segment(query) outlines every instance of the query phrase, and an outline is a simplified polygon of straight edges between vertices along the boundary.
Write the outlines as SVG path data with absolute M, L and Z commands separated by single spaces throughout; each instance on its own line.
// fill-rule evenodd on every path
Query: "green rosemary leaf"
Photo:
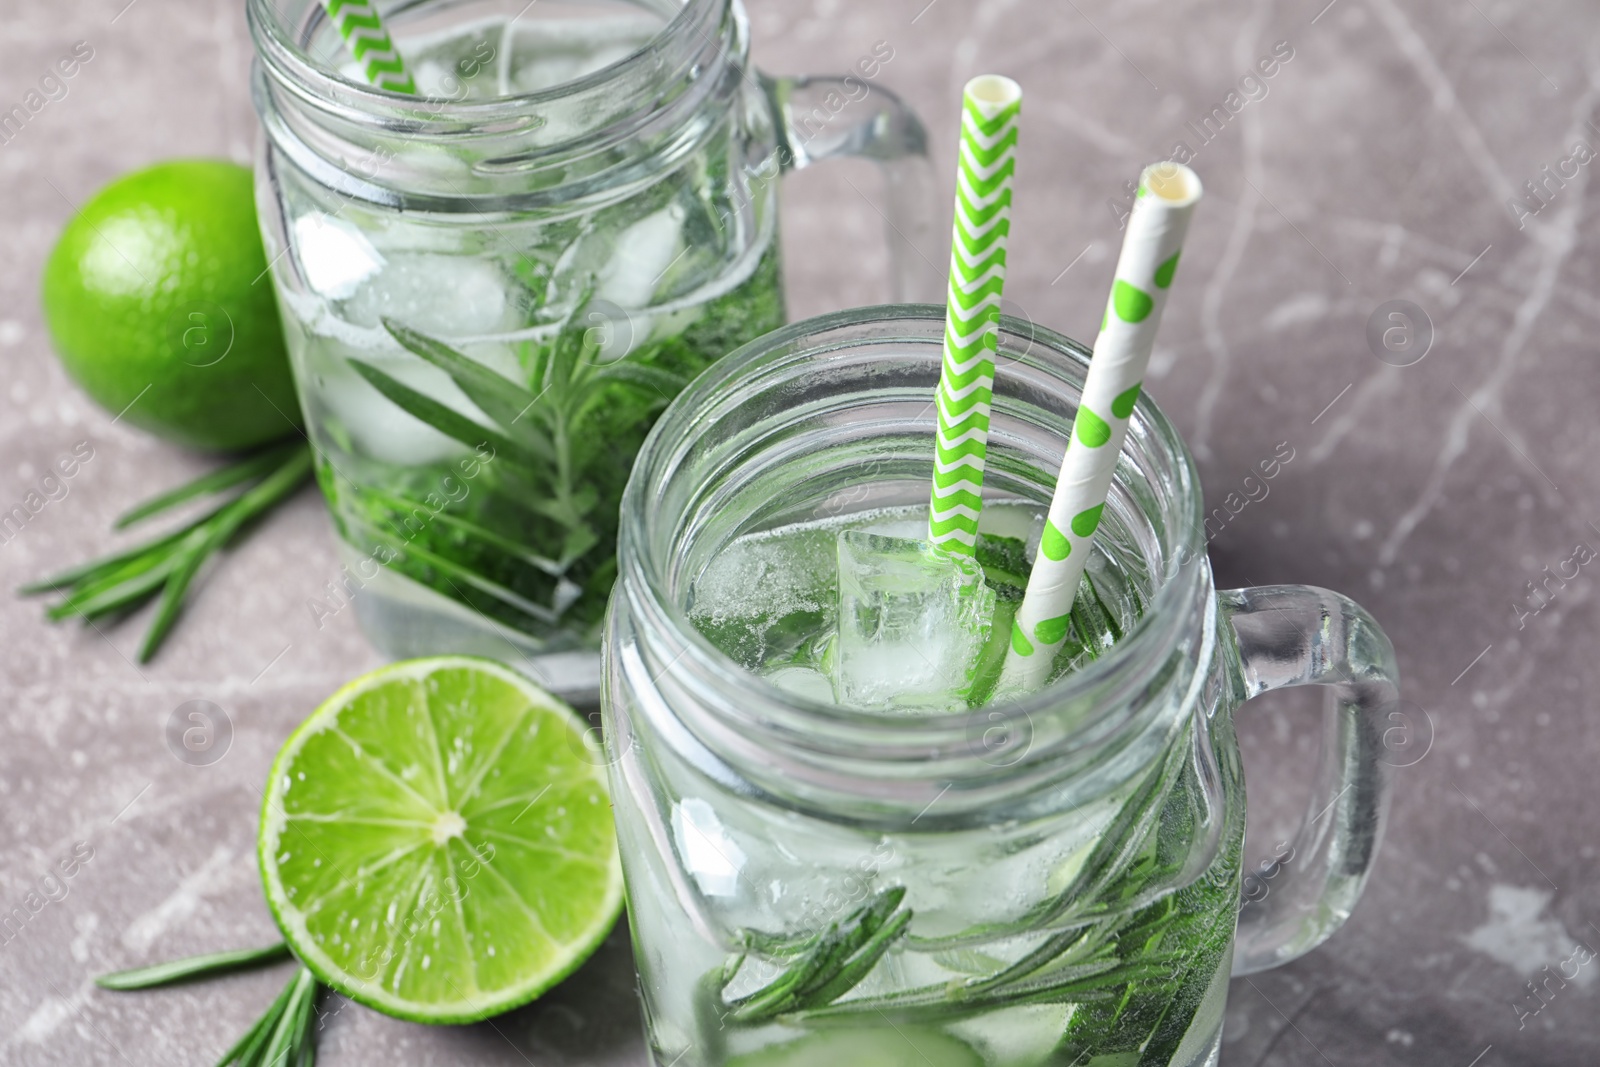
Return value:
M 1057 1054 L 1065 1058 L 1117 1053 L 1129 1064 L 1164 1066 L 1176 1051 L 1230 948 L 1235 919 L 1237 882 L 1202 878 L 1129 915 L 1113 933 L 1112 946 L 1118 956 L 1139 961 L 1107 976 L 1121 982 L 1112 996 L 1072 1015 Z M 1220 861 L 1230 870 L 1236 862 L 1239 835 L 1225 847 Z M 1151 857 L 1146 864 L 1146 878 L 1164 878 L 1165 866 Z
M 295 1054 L 295 1067 L 314 1067 L 316 1060 L 316 1034 L 319 1018 L 316 1008 L 317 998 L 323 988 L 319 986 L 308 1002 L 310 1006 L 306 1015 L 304 1027 Z
M 1092 1004 L 1085 1005 L 1075 1012 L 1062 1046 L 1083 1061 L 1101 1054 L 1126 1056 L 1136 1053 L 1144 1037 L 1159 1019 L 1158 1010 L 1149 997 L 1137 995 L 1135 982 L 1121 982 L 1107 990 L 1109 996 Z
M 808 1001 L 816 1000 L 819 991 L 831 986 L 847 967 L 848 963 L 860 953 L 868 952 L 881 931 L 895 914 L 906 893 L 905 887 L 894 887 L 880 893 L 875 899 L 853 913 L 833 932 L 823 935 L 814 953 L 819 965 L 797 983 L 796 992 Z M 910 910 L 905 913 L 905 919 L 909 922 Z
M 501 457 L 512 463 L 537 470 L 549 461 L 547 457 L 493 429 L 488 428 L 400 382 L 375 366 L 352 358 L 350 365 L 379 392 L 401 409 L 446 436 L 472 447 L 487 444 Z
M 732 982 L 739 972 L 747 958 L 745 953 L 732 954 L 725 960 L 722 968 L 716 979 L 718 993 Z
M 535 390 L 541 393 L 548 388 L 548 373 L 553 344 L 549 342 L 540 343 L 525 342 L 522 349 L 524 366 L 527 368 L 529 380 Z
M 155 615 L 140 645 L 136 658 L 139 663 L 148 662 L 161 642 L 174 624 L 182 607 L 190 585 L 204 563 L 218 544 L 211 537 L 187 553 L 177 564 L 163 586 Z
M 457 582 L 471 590 L 508 604 L 517 610 L 547 622 L 557 622 L 557 617 L 550 608 L 521 596 L 484 577 L 471 567 L 424 549 L 416 542 L 406 544 L 394 539 L 389 540 L 400 552 L 425 563 L 439 572 L 458 598 L 470 602 Z
M 592 351 L 587 329 L 582 328 L 583 316 L 587 311 L 592 288 L 588 288 L 575 305 L 573 311 L 563 323 L 552 345 L 547 366 L 547 388 L 552 392 L 557 408 L 567 408 L 572 399 L 572 385 L 579 372 L 586 351 Z
M 813 978 L 825 964 L 826 957 L 822 953 L 824 945 L 820 945 L 767 985 L 754 993 L 731 1002 L 732 1012 L 728 1017 L 735 1023 L 746 1024 L 766 1021 L 798 1006 L 798 991 L 803 984 Z M 836 924 L 829 928 L 824 936 L 829 945 L 837 937 L 838 928 Z
M 164 587 L 156 612 L 136 657 L 139 662 L 148 662 L 174 623 L 183 606 L 189 586 L 205 561 L 217 550 L 227 544 L 240 528 L 262 514 L 302 484 L 312 472 L 312 458 L 309 450 L 301 450 L 291 454 L 281 466 L 255 486 L 233 501 L 205 526 L 205 537 L 185 553 Z
M 1092 658 L 1097 658 L 1111 647 L 1112 641 L 1105 636 L 1113 631 L 1113 625 L 1093 584 L 1085 574 L 1081 581 L 1071 612 L 1074 629 L 1078 638 L 1090 653 Z
M 975 949 L 955 949 L 930 954 L 933 961 L 948 970 L 979 977 L 986 976 L 1007 966 L 1003 960 Z
M 968 946 L 1011 933 L 1023 933 L 1047 927 L 1105 919 L 1105 913 L 1088 909 L 1102 907 L 1105 889 L 1124 872 L 1148 842 L 1168 796 L 1178 780 L 1177 766 L 1190 753 L 1188 744 L 1174 744 L 1166 759 L 1151 769 L 1102 834 L 1073 881 L 1058 894 L 1039 903 L 1017 920 L 977 927 L 943 938 L 914 940 L 916 950 L 927 951 Z
M 564 570 L 569 567 L 578 559 L 599 543 L 599 536 L 585 523 L 570 530 L 563 542 L 560 564 Z
M 1096 586 L 1091 582 L 1086 582 L 1089 591 L 1110 635 L 1110 645 L 1122 640 L 1124 632 L 1117 613 L 1108 606 Z M 1137 596 L 1136 583 L 1129 581 L 1126 585 L 1132 596 Z
M 19 587 L 18 594 L 26 596 L 54 592 L 69 592 L 90 582 L 101 580 L 119 569 L 140 561 L 164 549 L 169 550 L 195 529 L 227 507 L 224 502 L 183 528 L 112 555 L 91 560 L 38 581 Z
M 1128 962 L 1104 961 L 1109 967 L 1093 965 L 1069 969 L 1064 973 L 1046 980 L 1023 984 L 1015 988 L 1016 1003 L 1058 1003 L 1082 999 L 1086 993 L 1104 994 L 1120 985 L 1164 976 L 1170 973 L 1172 961 L 1163 956 Z
M 1158 976 L 1170 970 L 1170 961 L 1154 960 L 1121 966 L 1114 961 L 1074 968 L 1047 981 L 1031 982 L 969 994 L 964 988 L 942 983 L 882 996 L 857 998 L 783 1014 L 778 1020 L 787 1025 L 817 1026 L 857 1020 L 865 1016 L 886 1019 L 894 1023 L 923 1024 L 948 1022 L 981 1015 L 999 1008 L 1035 1004 L 1068 1003 L 1082 1004 L 1110 999 L 1116 994 L 1116 988 L 1133 980 Z
M 431 522 L 436 522 L 460 531 L 473 539 L 491 544 L 506 555 L 523 560 L 554 577 L 558 577 L 565 571 L 558 561 L 539 555 L 526 543 L 513 540 L 492 529 L 442 509 L 438 510 L 422 501 L 418 501 L 378 488 L 369 488 L 365 491 L 368 498 L 382 503 L 401 516 L 410 515 L 420 512 Z M 532 502 L 512 499 L 505 502 L 511 506 L 523 506 Z
M 258 1060 L 262 1067 L 286 1067 L 297 1034 L 303 1027 L 302 1013 L 306 999 L 315 988 L 316 982 L 309 969 L 301 968 L 291 983 L 292 989 L 289 999 L 267 1041 L 261 1049 Z
M 382 318 L 383 326 L 403 347 L 447 373 L 466 396 L 503 429 L 548 461 L 554 455 L 551 443 L 527 416 L 542 397 L 436 339 L 404 326 L 388 318 Z
M 1012 633 L 1020 599 L 1008 599 L 1000 587 L 993 615 L 990 620 L 990 631 L 972 670 L 972 681 L 968 695 L 968 707 L 979 708 L 990 702 L 1003 674 L 1005 663 L 1010 653 Z
M 598 492 L 593 485 L 585 485 L 565 497 L 550 500 L 532 499 L 521 502 L 526 508 L 573 529 L 583 524 L 585 515 L 592 511 L 598 502 Z
M 804 1004 L 821 1006 L 832 1003 L 858 985 L 877 965 L 885 953 L 908 929 L 912 916 L 911 910 L 904 910 L 897 913 L 876 932 L 871 937 L 858 953 L 825 982 L 808 989 L 803 993 Z
M 848 920 L 809 941 L 800 962 L 822 961 L 806 973 L 793 966 L 742 1008 L 734 1021 L 814 1028 L 874 1024 L 938 1025 L 978 1017 L 1006 1007 L 1068 1003 L 1076 1006 L 1053 1058 L 1074 1062 L 1105 1055 L 1128 1067 L 1164 1066 L 1183 1039 L 1230 949 L 1237 881 L 1202 879 L 1151 897 L 1152 886 L 1169 885 L 1181 864 L 1163 856 L 1160 835 L 1166 818 L 1184 804 L 1173 792 L 1190 745 L 1176 744 L 1167 758 L 1136 784 L 1065 892 L 1039 904 L 1020 922 L 988 925 L 982 931 L 987 939 L 1037 930 L 1049 935 L 1021 959 L 1008 965 L 974 952 L 940 952 L 933 958 L 951 969 L 976 975 L 881 995 L 846 996 L 879 962 L 888 945 L 904 935 L 910 909 L 899 911 L 864 941 L 847 935 Z M 796 941 L 772 935 L 746 936 L 745 941 L 787 946 Z M 1237 838 L 1219 860 L 1225 870 L 1236 869 Z M 835 950 L 842 940 L 849 944 L 849 957 L 840 961 Z M 931 951 L 938 941 L 923 939 L 916 950 Z M 950 940 L 966 942 L 976 928 Z M 881 912 L 857 924 L 868 928 Z
M 1134 964 L 1111 971 L 1104 976 L 1109 996 L 1074 1013 L 1057 1054 L 1086 1061 L 1092 1056 L 1116 1054 L 1131 1057 L 1136 1056 L 1159 1026 L 1174 1003 L 1177 991 L 1174 975 L 1181 972 L 1182 959 L 1167 955 L 1151 955 Z
M 1165 998 L 1165 1010 L 1145 1045 L 1139 1061 L 1140 1067 L 1166 1067 L 1187 1032 L 1202 1001 L 1231 947 L 1236 912 L 1230 905 L 1218 910 L 1200 942 L 1192 947 L 1186 966 L 1179 969 L 1179 981 Z
M 245 1033 L 223 1055 L 217 1062 L 216 1067 L 227 1067 L 235 1063 L 250 1067 L 258 1063 L 257 1056 L 280 1020 L 298 983 L 298 972 L 285 985 L 266 1010 Z
M 1057 933 L 1048 938 L 1038 947 L 1010 966 L 966 986 L 964 991 L 968 993 L 979 993 L 1017 982 L 1050 965 L 1074 947 L 1080 945 L 1087 935 L 1089 928 L 1080 928 Z
M 275 963 L 290 957 L 291 953 L 286 943 L 281 941 L 268 946 L 194 956 L 146 967 L 115 972 L 99 976 L 93 981 L 101 988 L 122 991 L 146 989 Z
M 261 477 L 278 466 L 295 450 L 305 448 L 304 443 L 298 440 L 287 444 L 271 447 L 204 475 L 147 501 L 126 512 L 114 521 L 113 529 L 121 529 L 195 498 L 219 492 L 247 481 Z
M 1178 902 L 1175 893 L 1169 893 L 1153 903 L 1149 904 L 1127 919 L 1117 930 L 1116 937 L 1119 952 L 1126 956 L 1152 950 L 1159 944 L 1178 916 Z M 1145 868 L 1153 872 L 1156 865 L 1153 860 Z M 1146 875 L 1145 882 L 1149 883 L 1154 877 L 1153 873 Z
M 655 393 L 663 404 L 669 402 L 687 383 L 682 376 L 660 368 L 637 362 L 622 360 L 602 365 L 592 379 L 600 383 L 619 382 L 634 386 L 643 391 Z
M 960 1001 L 952 1000 L 947 982 L 897 991 L 886 995 L 858 998 L 831 1005 L 791 1013 L 777 1018 L 781 1024 L 811 1027 L 820 1027 L 842 1023 L 849 1025 L 856 1024 L 862 1016 L 877 1016 L 881 1013 L 897 1021 L 903 1017 L 902 1013 L 919 1011 L 943 1019 L 955 1019 L 986 1010 L 988 1006 L 982 998 Z
M 1098 900 L 1102 891 L 1132 860 L 1148 839 L 1151 831 L 1159 820 L 1166 798 L 1178 779 L 1177 766 L 1188 755 L 1189 745 L 1173 744 L 1169 755 L 1150 771 L 1104 832 L 1071 885 L 1055 898 L 1045 903 L 1038 920 L 1047 922 L 1070 912 L 1074 906 L 1084 907 Z
M 299 1010 L 293 1024 L 290 1043 L 285 1062 L 286 1067 L 310 1067 L 315 1058 L 315 1032 L 317 1003 L 323 988 L 313 977 L 309 983 L 309 987 L 300 1004 Z
M 785 1014 L 828 1003 L 856 985 L 868 973 L 895 940 L 902 936 L 911 918 L 910 910 L 894 915 L 905 895 L 905 887 L 894 887 L 880 893 L 875 899 L 826 929 L 797 962 L 760 990 L 731 1002 L 730 1020 L 742 1024 L 758 1023 Z
M 90 620 L 112 613 L 132 610 L 160 592 L 161 604 L 137 655 L 141 663 L 148 660 L 175 621 L 187 589 L 202 564 L 247 524 L 266 512 L 311 476 L 312 454 L 303 443 L 274 448 L 165 494 L 125 515 L 118 525 L 141 519 L 208 491 L 230 488 L 255 476 L 262 479 L 241 493 L 221 503 L 182 528 L 119 553 L 88 562 L 21 589 L 24 596 L 49 590 L 66 595 L 45 614 L 54 622 L 74 615 Z
M 1024 541 L 1019 538 L 979 533 L 976 540 L 974 555 L 983 570 L 986 584 L 1004 601 L 1021 601 L 1031 570 Z
M 807 934 L 796 936 L 777 934 L 771 934 L 746 928 L 740 933 L 739 942 L 745 951 L 739 958 L 748 953 L 771 956 L 793 956 L 810 948 L 817 942 L 817 935 Z
M 604 413 L 610 418 L 625 402 L 634 412 L 630 421 L 648 422 L 653 414 L 665 408 L 674 394 L 664 391 L 667 379 L 653 377 L 648 385 L 631 371 L 639 370 L 650 376 L 657 368 L 628 360 L 616 363 L 607 363 L 573 384 L 570 400 L 566 404 L 566 429 L 574 438 L 581 437 L 594 413 Z M 682 379 L 672 376 L 677 383 L 674 389 L 683 389 Z
M 78 615 L 87 620 L 116 611 L 135 608 L 156 594 L 183 557 L 179 552 L 167 551 L 151 556 L 102 579 L 86 584 L 46 612 L 46 617 L 53 622 Z

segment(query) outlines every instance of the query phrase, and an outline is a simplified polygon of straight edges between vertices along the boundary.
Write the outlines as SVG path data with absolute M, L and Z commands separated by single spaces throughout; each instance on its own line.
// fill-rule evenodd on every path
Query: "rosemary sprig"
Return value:
M 1154 957 L 1119 965 L 1116 961 L 1070 969 L 1051 978 L 968 994 L 964 988 L 947 984 L 930 985 L 879 997 L 864 997 L 785 1014 L 779 1021 L 789 1025 L 819 1026 L 859 1020 L 863 1017 L 883 1018 L 895 1023 L 925 1024 L 953 1021 L 986 1013 L 997 1008 L 1037 1004 L 1086 1003 L 1113 997 L 1112 987 L 1135 980 L 1165 975 L 1171 971 L 1172 959 Z
M 323 988 L 308 969 L 302 965 L 264 1012 L 223 1055 L 215 1067 L 313 1067 L 315 1060 L 316 1007 Z M 293 957 L 286 943 L 280 942 L 268 946 L 195 956 L 146 967 L 97 976 L 96 984 L 103 988 L 118 991 L 142 990 L 271 964 Z
M 253 1067 L 257 1063 L 269 1067 L 305 1067 L 308 1055 L 314 1062 L 314 1037 L 310 1031 L 320 987 L 309 970 L 302 967 L 288 986 L 289 996 L 263 1048 L 259 1059 L 253 1062 L 242 1057 L 237 1061 L 244 1067 Z M 217 1067 L 224 1067 L 228 1063 L 225 1059 Z
M 96 977 L 95 983 L 102 988 L 118 991 L 133 991 L 217 976 L 239 970 L 263 966 L 290 958 L 292 952 L 284 941 L 258 948 L 236 950 L 190 957 L 151 966 L 110 973 Z
M 271 447 L 168 491 L 120 516 L 115 525 L 120 529 L 201 497 L 217 495 L 248 486 L 218 503 L 181 528 L 130 549 L 81 564 L 19 589 L 20 595 L 61 594 L 61 599 L 46 611 L 51 622 L 77 615 L 87 621 L 129 613 L 153 598 L 159 598 L 157 610 L 137 653 L 138 662 L 148 662 L 177 620 L 194 580 L 206 562 L 247 527 L 309 480 L 312 468 L 311 450 L 303 441 Z
M 878 894 L 873 900 L 803 943 L 785 942 L 787 948 L 800 952 L 799 959 L 764 987 L 744 997 L 725 1002 L 724 1018 L 737 1025 L 753 1025 L 767 1022 L 784 1015 L 813 1010 L 829 1005 L 859 984 L 908 928 L 913 912 L 900 906 L 906 892 L 904 887 L 893 887 Z M 745 957 L 738 957 L 723 968 L 718 992 L 735 977 Z M 779 943 L 767 935 L 750 932 L 749 939 L 757 943 Z
M 193 480 L 141 504 L 119 516 L 112 525 L 114 529 L 122 529 L 193 499 L 206 495 L 218 493 L 248 481 L 262 477 L 278 466 L 301 446 L 297 442 L 266 449 Z
M 309 970 L 301 967 L 268 1008 L 242 1037 L 218 1061 L 215 1067 L 312 1067 L 315 1060 L 315 1005 L 322 989 Z
M 996 592 L 998 601 L 991 623 L 990 637 L 977 663 L 968 695 L 969 705 L 975 708 L 992 700 L 1009 650 L 1013 616 L 1023 596 L 1031 565 L 1024 542 L 1021 538 L 979 533 L 974 554 L 983 570 L 986 584 Z M 1081 578 L 1071 615 L 1072 622 L 1062 646 L 1056 653 L 1056 670 L 1075 669 L 1096 659 L 1123 635 L 1116 614 L 1110 610 L 1087 572 Z M 1137 595 L 1130 583 L 1128 593 Z
M 255 1064 L 260 1062 L 260 1055 L 281 1020 L 298 985 L 300 972 L 297 972 L 268 1006 L 266 1010 L 238 1040 L 223 1055 L 217 1063 L 217 1067 L 226 1067 L 231 1064 Z
M 448 406 L 402 383 L 374 365 L 360 360 L 350 359 L 353 368 L 380 393 L 397 406 L 442 434 L 469 446 L 487 444 L 493 448 L 498 457 L 533 470 L 546 460 L 535 451 L 496 430 L 488 428 Z
M 1182 762 L 1189 752 L 1188 743 L 1174 744 L 1166 759 L 1150 770 L 1101 835 L 1082 866 L 1067 888 L 1033 906 L 1020 918 L 1002 923 L 979 925 L 952 935 L 935 938 L 910 938 L 912 950 L 924 952 L 966 947 L 1046 928 L 1082 924 L 1101 919 L 1104 891 L 1129 868 L 1150 841 L 1167 799 L 1176 784 Z
M 541 460 L 554 460 L 554 446 L 535 421 L 525 418 L 540 396 L 442 342 L 387 318 L 382 318 L 382 325 L 404 348 L 447 373 L 462 392 L 500 427 L 516 438 Z
M 509 378 L 440 340 L 386 318 L 381 323 L 400 346 L 443 372 L 486 418 L 487 423 L 460 412 L 402 382 L 374 364 L 352 359 L 352 367 L 391 403 L 443 435 L 473 447 L 488 445 L 519 491 L 507 495 L 520 507 L 556 525 L 556 535 L 544 555 L 557 556 L 562 571 L 607 539 L 590 521 L 602 494 L 585 474 L 586 457 L 608 442 L 597 438 L 590 424 L 592 415 L 619 402 L 619 385 L 638 408 L 637 424 L 661 407 L 687 383 L 683 376 L 643 361 L 656 351 L 648 346 L 638 355 L 602 363 L 593 330 L 584 328 L 593 291 L 592 281 L 557 326 L 553 340 L 531 346 L 524 354 L 527 383 Z
M 912 913 L 898 892 L 893 899 L 893 917 L 882 911 L 883 897 L 820 935 L 789 935 L 744 931 L 739 949 L 710 984 L 720 992 L 752 954 L 795 961 L 764 989 L 729 1003 L 720 1020 L 810 1028 L 953 1023 L 1017 1005 L 1076 1004 L 1056 1053 L 1076 1062 L 1111 1053 L 1141 1067 L 1164 1066 L 1183 1039 L 1231 944 L 1237 882 L 1204 878 L 1181 887 L 1174 885 L 1186 859 L 1172 855 L 1165 822 L 1184 818 L 1181 780 L 1192 745 L 1179 738 L 1166 757 L 1136 784 L 1065 890 L 1033 907 L 1022 920 L 974 927 L 946 938 L 904 937 Z M 967 976 L 885 994 L 847 997 L 884 955 L 865 946 L 879 940 L 901 940 L 912 952 L 930 952 Z M 1034 932 L 1044 935 L 1031 951 L 1009 964 L 968 947 Z M 1228 871 L 1237 871 L 1238 833 L 1215 862 Z

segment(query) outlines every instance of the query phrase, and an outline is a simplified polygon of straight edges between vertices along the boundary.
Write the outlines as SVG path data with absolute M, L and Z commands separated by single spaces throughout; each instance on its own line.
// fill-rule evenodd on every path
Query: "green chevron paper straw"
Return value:
M 1001 684 L 1001 692 L 1031 691 L 1044 683 L 1069 629 L 1072 604 L 1091 551 L 1119 453 L 1140 389 L 1193 208 L 1203 194 L 1199 178 L 1186 166 L 1165 161 L 1144 169 L 1114 275 L 1114 282 L 1037 555 L 1015 622 Z
M 361 64 L 366 80 L 376 87 L 400 93 L 416 94 L 416 87 L 414 79 L 381 19 L 375 4 L 370 0 L 323 0 L 327 13 L 354 57 Z
M 941 377 L 936 393 L 937 418 L 936 451 L 929 519 L 930 541 L 948 551 L 971 556 L 976 540 L 989 426 L 998 326 L 1005 273 L 1021 90 L 1015 81 L 999 75 L 983 75 L 970 80 L 964 88 L 956 197 Z

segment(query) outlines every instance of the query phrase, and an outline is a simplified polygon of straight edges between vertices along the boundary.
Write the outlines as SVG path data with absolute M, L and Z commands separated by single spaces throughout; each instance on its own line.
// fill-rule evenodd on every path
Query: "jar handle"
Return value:
M 1267 586 L 1219 592 L 1219 605 L 1235 636 L 1245 700 L 1274 689 L 1306 685 L 1328 686 L 1319 768 L 1305 817 L 1287 852 L 1246 873 L 1233 961 L 1234 975 L 1250 974 L 1290 962 L 1323 942 L 1345 922 L 1363 889 L 1381 840 L 1389 801 L 1390 764 L 1385 760 L 1384 732 L 1398 711 L 1398 672 L 1391 642 L 1365 610 L 1339 593 L 1307 586 Z
M 884 209 L 875 209 L 883 217 L 890 258 L 891 302 L 943 301 L 945 273 L 923 253 L 934 248 L 933 175 L 927 152 L 927 135 L 919 116 L 895 94 L 859 76 L 761 77 L 778 123 L 782 168 L 801 169 L 826 159 L 859 158 L 876 161 L 884 175 Z

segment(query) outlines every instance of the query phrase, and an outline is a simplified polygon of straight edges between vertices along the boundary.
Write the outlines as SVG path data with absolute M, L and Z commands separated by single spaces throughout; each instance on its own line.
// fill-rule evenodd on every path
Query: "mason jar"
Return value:
M 351 604 L 372 643 L 392 657 L 460 651 L 519 661 L 567 696 L 594 698 L 602 615 L 614 577 L 618 503 L 634 456 L 653 420 L 686 382 L 720 356 L 785 321 L 777 229 L 776 177 L 823 159 L 859 155 L 884 168 L 893 292 L 935 284 L 911 247 L 927 233 L 930 188 L 922 125 L 880 82 L 894 53 L 884 41 L 865 49 L 842 78 L 765 78 L 749 68 L 746 21 L 736 0 L 508 3 L 480 0 L 379 4 L 419 89 L 413 96 L 367 86 L 318 0 L 250 0 L 248 14 L 257 53 L 252 92 L 265 132 L 257 162 L 259 213 L 317 473 L 343 545 L 343 570 L 311 606 L 319 621 Z
M 1320 944 L 1344 922 L 1360 894 L 1381 839 L 1389 791 L 1382 732 L 1397 705 L 1397 673 L 1391 643 L 1362 608 L 1337 593 L 1298 585 L 1214 590 L 1198 478 L 1187 448 L 1153 401 L 1140 397 L 1116 471 L 1088 575 L 1114 606 L 1121 638 L 1079 669 L 1027 697 L 955 713 L 889 715 L 841 707 L 759 673 L 708 624 L 773 611 L 805 576 L 805 559 L 784 556 L 794 532 L 927 507 L 944 310 L 930 305 L 848 310 L 783 328 L 727 356 L 677 398 L 648 437 L 623 498 L 619 582 L 603 647 L 606 744 L 644 1011 L 656 1063 L 692 1067 L 874 1063 L 875 1067 L 1216 1063 L 1229 976 L 1281 965 Z M 1037 541 L 1091 353 L 1054 332 L 1008 317 L 1001 322 L 982 526 Z M 1269 893 L 1240 889 L 1246 793 L 1232 715 L 1252 695 L 1299 684 L 1327 688 L 1320 763 L 1300 833 L 1274 859 Z M 708 608 L 706 576 L 754 543 L 768 550 Z

